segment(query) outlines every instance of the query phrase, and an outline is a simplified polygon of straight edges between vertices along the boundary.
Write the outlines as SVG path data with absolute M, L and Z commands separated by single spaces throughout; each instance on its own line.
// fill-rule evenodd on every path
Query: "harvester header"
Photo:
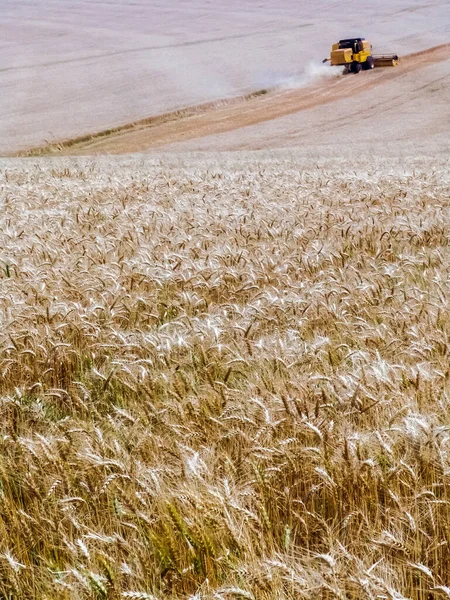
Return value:
M 396 66 L 399 60 L 397 54 L 385 55 L 374 55 L 372 52 L 372 45 L 365 38 L 360 37 L 341 40 L 333 45 L 330 54 L 330 58 L 324 59 L 323 63 L 330 62 L 331 66 L 344 66 L 346 72 L 358 73 L 362 70 L 370 70 L 376 67 Z

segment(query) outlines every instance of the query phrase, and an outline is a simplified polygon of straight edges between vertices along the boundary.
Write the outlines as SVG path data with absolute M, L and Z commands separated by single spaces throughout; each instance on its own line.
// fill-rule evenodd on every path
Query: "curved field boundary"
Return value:
M 396 67 L 381 68 L 355 76 L 351 75 L 330 80 L 326 79 L 302 88 L 261 90 L 230 99 L 206 103 L 151 117 L 121 126 L 20 152 L 18 156 L 34 156 L 56 154 L 64 155 L 119 154 L 143 151 L 182 141 L 226 132 L 268 121 L 335 101 L 346 95 L 353 97 L 375 86 L 391 81 L 408 73 L 435 63 L 450 59 L 450 42 L 419 52 L 410 54 L 400 58 L 400 64 Z
M 72 148 L 78 148 L 92 145 L 95 142 L 133 131 L 151 128 L 164 124 L 194 116 L 201 115 L 219 109 L 224 106 L 232 106 L 246 102 L 270 92 L 266 89 L 262 89 L 241 96 L 204 103 L 198 105 L 187 107 L 138 120 L 122 125 L 60 141 L 35 147 L 15 153 L 11 156 L 36 156 L 61 153 Z

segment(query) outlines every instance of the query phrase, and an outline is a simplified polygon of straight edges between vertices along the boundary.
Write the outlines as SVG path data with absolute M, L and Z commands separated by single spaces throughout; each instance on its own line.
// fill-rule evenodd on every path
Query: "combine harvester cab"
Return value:
M 343 66 L 345 73 L 351 72 L 356 74 L 363 70 L 370 70 L 376 67 L 396 66 L 398 63 L 398 56 L 394 54 L 390 55 L 374 55 L 372 52 L 372 45 L 364 38 L 351 38 L 342 40 L 337 43 L 333 44 L 330 56 L 322 62 L 330 62 L 331 66 Z

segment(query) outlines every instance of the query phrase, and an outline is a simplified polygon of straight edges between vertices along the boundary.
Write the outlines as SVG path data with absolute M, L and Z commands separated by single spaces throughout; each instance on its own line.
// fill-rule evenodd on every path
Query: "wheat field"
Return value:
M 207 600 L 426 599 L 450 597 L 450 315 L 450 161 L 373 159 L 370 169 L 332 159 L 315 162 L 289 154 L 176 158 L 3 161 L 0 165 L 1 215 L 0 244 L 0 599 L 174 599 Z

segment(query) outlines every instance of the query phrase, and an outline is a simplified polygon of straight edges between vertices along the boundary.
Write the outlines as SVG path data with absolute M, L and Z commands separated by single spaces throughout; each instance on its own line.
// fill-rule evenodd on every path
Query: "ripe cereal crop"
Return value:
M 0 551 L 0 598 L 5 600 L 134 599 L 234 600 L 428 599 L 450 597 L 450 345 L 450 164 L 447 159 L 386 162 L 380 159 L 360 171 L 338 161 L 306 162 L 291 155 L 252 154 L 212 158 L 3 161 L 0 166 Z

